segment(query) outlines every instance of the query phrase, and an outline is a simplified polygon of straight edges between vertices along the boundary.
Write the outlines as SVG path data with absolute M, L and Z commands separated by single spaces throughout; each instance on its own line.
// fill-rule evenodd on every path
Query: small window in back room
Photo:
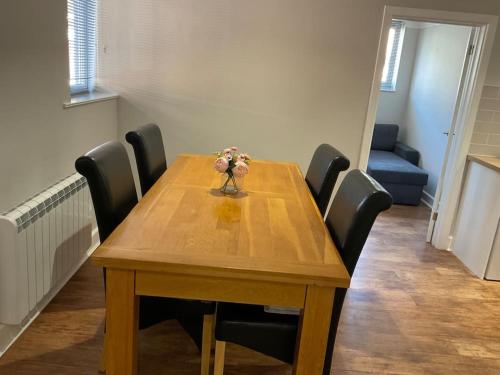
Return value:
M 96 47 L 97 7 L 96 0 L 68 0 L 67 5 L 69 55 L 70 75 L 69 85 L 71 94 L 76 94 L 92 92 L 95 84 L 96 60 Z
M 381 85 L 381 91 L 395 91 L 399 67 L 404 35 L 404 23 L 401 21 L 393 20 L 389 33 L 388 41 L 387 45 L 385 63 L 383 70 Z

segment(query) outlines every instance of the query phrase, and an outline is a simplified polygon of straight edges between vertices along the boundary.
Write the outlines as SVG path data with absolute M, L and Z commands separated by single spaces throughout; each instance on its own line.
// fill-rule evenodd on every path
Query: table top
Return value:
M 252 161 L 249 174 L 244 178 L 243 191 L 234 196 L 224 196 L 218 191 L 222 183 L 221 175 L 213 169 L 214 157 L 182 154 L 176 160 L 117 228 L 98 248 L 92 256 L 93 262 L 104 267 L 238 278 L 341 287 L 348 287 L 350 279 L 311 195 L 298 166 L 292 163 L 265 161 Z
M 476 162 L 482 165 L 495 171 L 500 172 L 500 157 L 490 156 L 474 155 L 470 154 L 469 156 L 468 154 L 468 160 Z

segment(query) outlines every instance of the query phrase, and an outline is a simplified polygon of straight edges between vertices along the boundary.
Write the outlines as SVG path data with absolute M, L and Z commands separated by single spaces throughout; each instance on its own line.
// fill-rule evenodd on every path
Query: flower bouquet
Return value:
M 217 158 L 214 166 L 215 170 L 221 173 L 223 178 L 223 184 L 219 190 L 224 194 L 237 194 L 241 189 L 243 177 L 248 173 L 249 169 L 250 158 L 248 154 L 238 152 L 238 148 L 233 146 L 234 147 L 227 148 L 222 151 L 216 152 L 215 154 Z

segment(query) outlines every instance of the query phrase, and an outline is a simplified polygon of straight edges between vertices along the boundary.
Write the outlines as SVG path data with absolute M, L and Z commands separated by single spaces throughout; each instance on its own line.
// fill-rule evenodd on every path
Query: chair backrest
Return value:
M 131 144 L 134 150 L 140 182 L 142 195 L 144 195 L 165 171 L 167 168 L 164 145 L 161 132 L 158 126 L 154 124 L 148 124 L 126 134 L 126 141 Z
M 350 275 L 352 276 L 364 245 L 374 222 L 379 213 L 390 208 L 392 204 L 392 197 L 379 183 L 365 173 L 358 170 L 353 170 L 346 175 L 333 201 L 326 219 L 326 224 L 333 240 Z M 323 374 L 330 374 L 330 370 L 336 333 L 344 300 L 346 293 L 346 289 L 336 288 L 335 296 Z
M 372 138 L 371 149 L 375 150 L 390 151 L 394 151 L 397 140 L 399 130 L 399 126 L 394 124 L 375 124 L 373 136 Z
M 134 181 L 127 153 L 124 146 L 120 143 L 115 141 L 111 141 L 97 147 L 77 159 L 75 163 L 75 169 L 87 179 L 94 207 L 101 242 L 105 240 L 114 229 L 120 224 L 130 211 L 138 202 Z
M 339 173 L 349 168 L 350 162 L 342 153 L 330 145 L 326 144 L 321 144 L 315 151 L 306 175 L 305 179 L 320 211 L 323 216 L 325 214 L 333 189 L 338 177 Z

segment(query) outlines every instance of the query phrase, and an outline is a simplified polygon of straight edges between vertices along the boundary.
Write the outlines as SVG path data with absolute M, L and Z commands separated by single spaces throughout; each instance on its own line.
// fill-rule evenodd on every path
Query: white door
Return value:
M 450 116 L 448 122 L 444 117 L 443 121 L 436 122 L 436 127 L 434 133 L 429 135 L 429 139 L 435 137 L 434 145 L 437 155 L 436 161 L 440 162 L 439 166 L 440 170 L 438 181 L 428 181 L 434 185 L 434 199 L 427 235 L 427 241 L 433 243 L 432 238 L 439 210 L 440 203 L 442 198 L 442 188 L 448 162 L 449 153 L 454 140 L 457 118 L 462 101 L 464 86 L 469 83 L 469 67 L 474 46 L 474 41 L 477 34 L 475 28 L 469 27 L 466 34 L 462 45 L 457 45 L 453 52 L 452 58 L 456 61 L 464 61 L 458 70 L 447 75 L 444 82 L 436 82 L 436 86 L 443 84 L 453 85 L 453 81 L 445 81 L 454 79 L 456 87 L 456 94 L 452 103 L 447 109 Z

